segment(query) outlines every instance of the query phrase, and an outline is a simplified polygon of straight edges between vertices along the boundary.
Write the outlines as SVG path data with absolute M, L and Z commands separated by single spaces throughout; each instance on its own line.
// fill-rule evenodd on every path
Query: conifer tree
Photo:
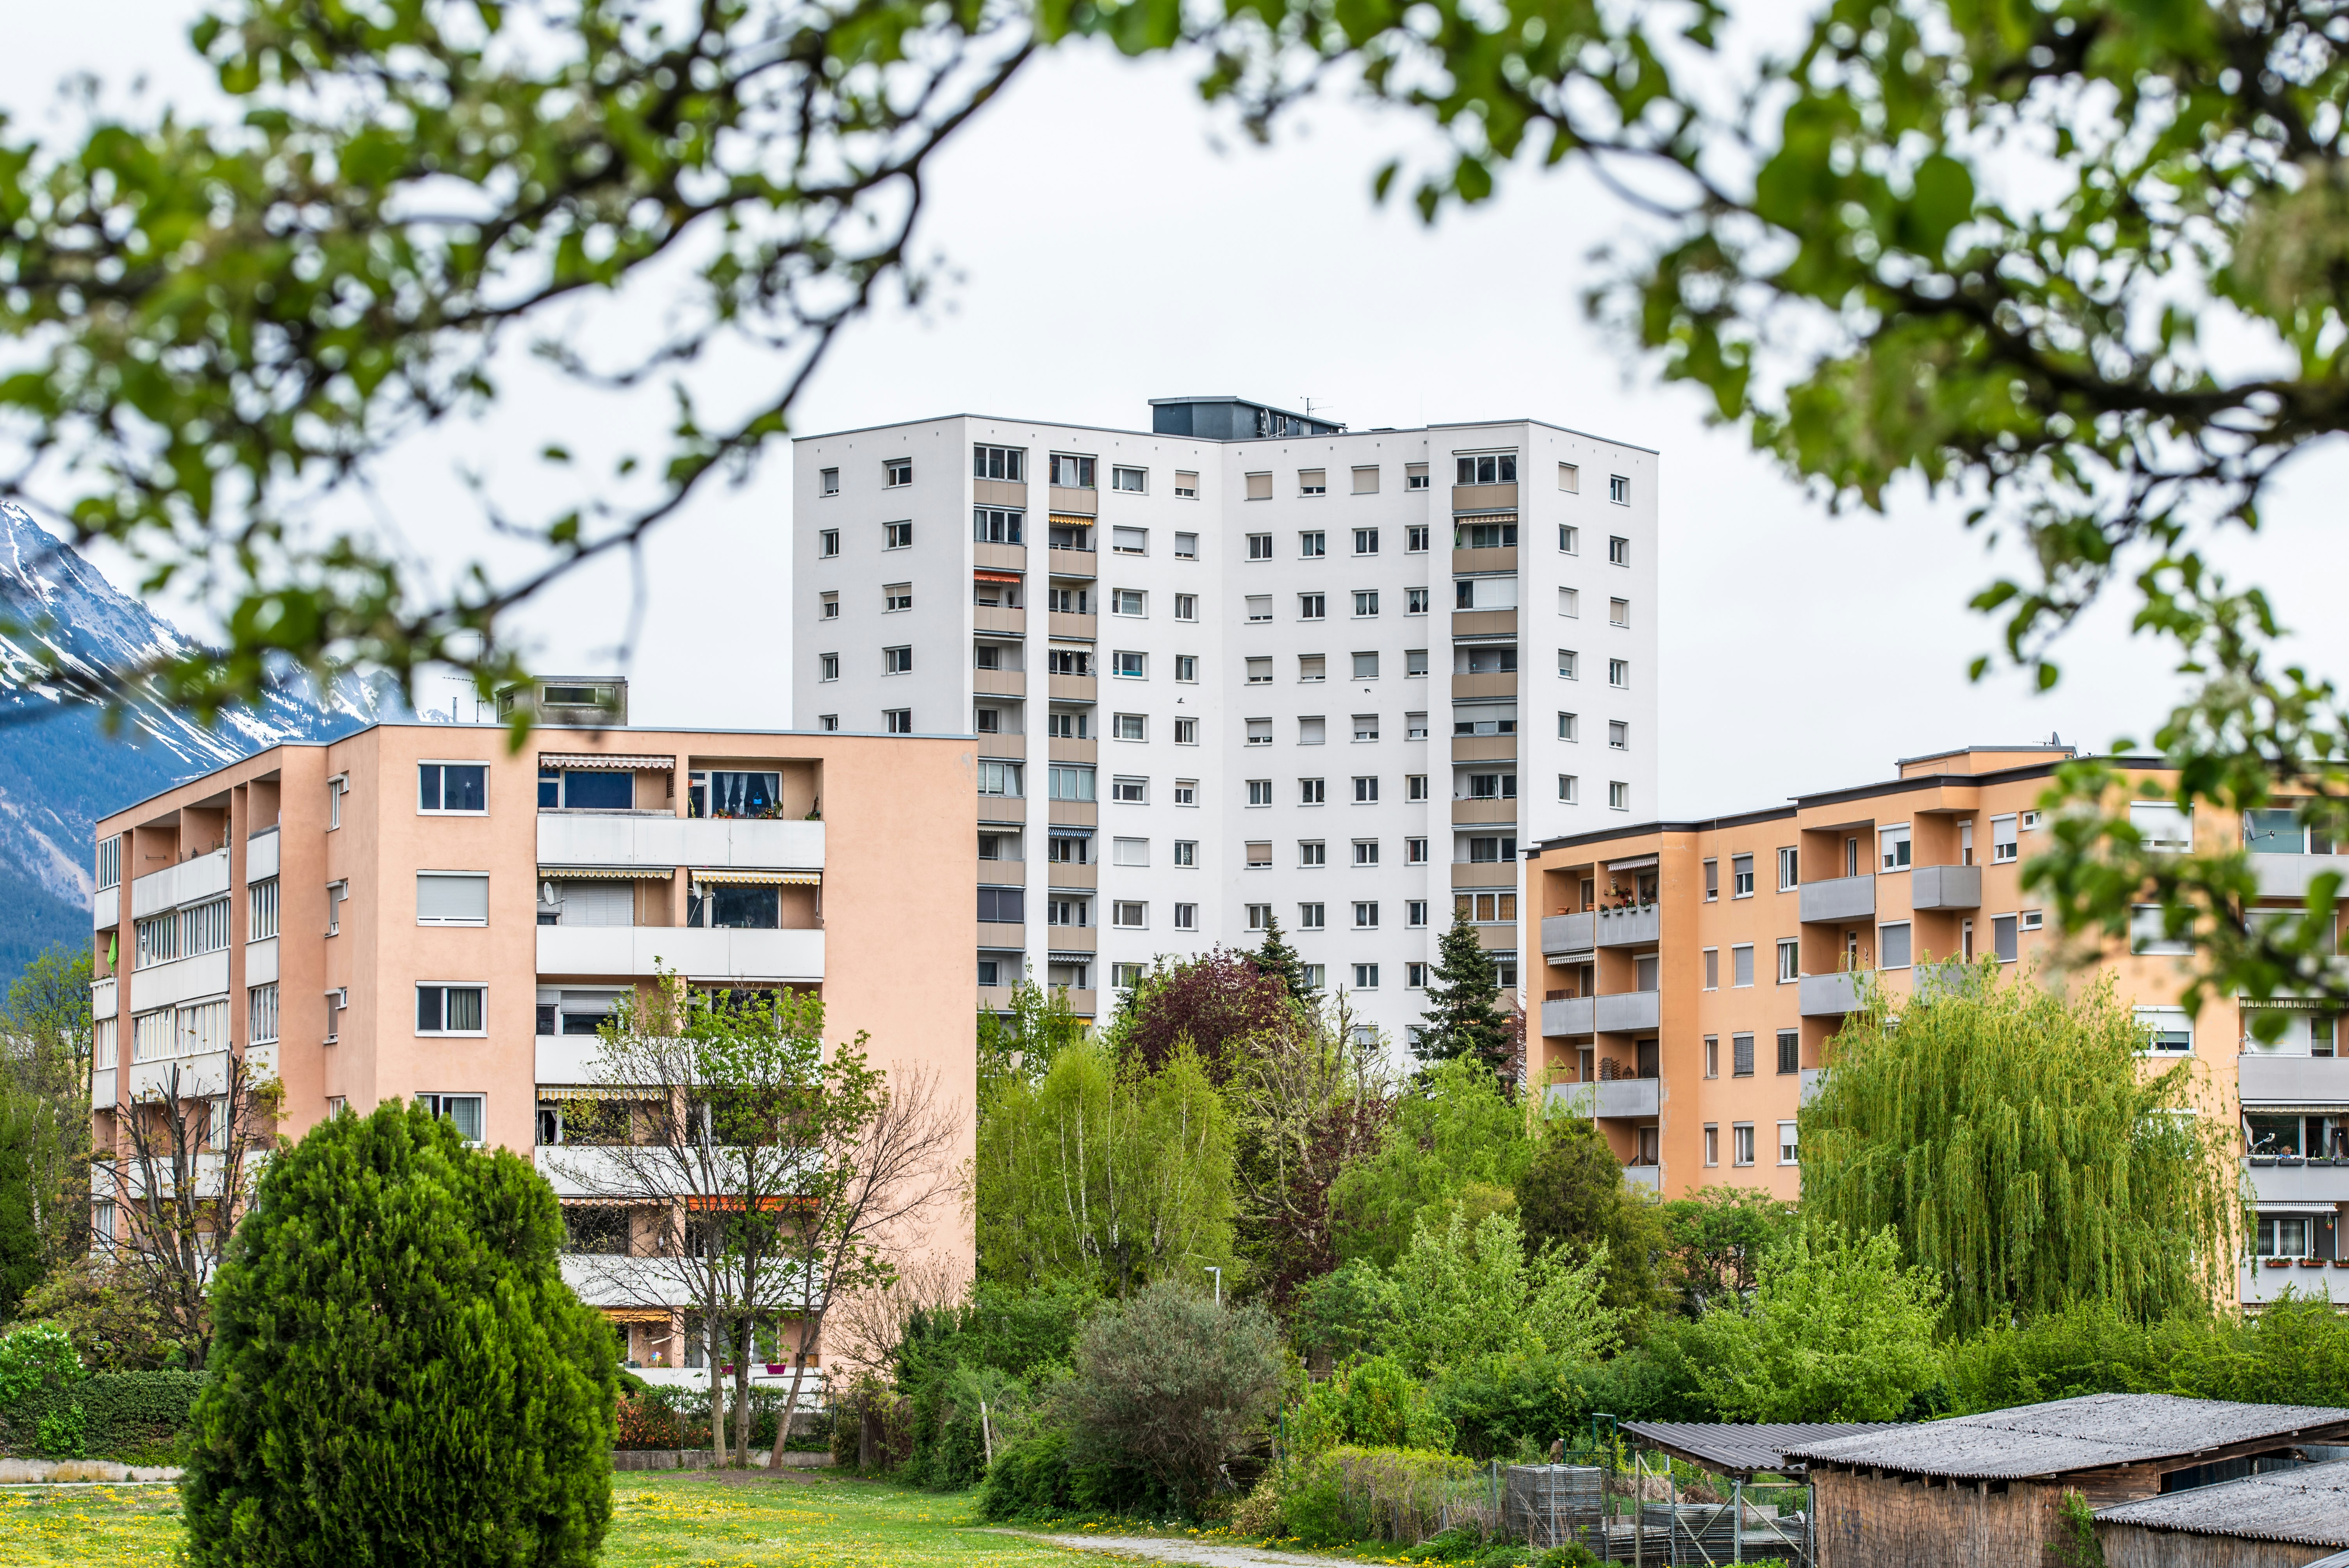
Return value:
M 1315 1006 L 1316 988 L 1309 984 L 1305 966 L 1297 952 L 1284 942 L 1276 916 L 1268 912 L 1265 942 L 1253 956 L 1259 972 L 1280 979 L 1293 1000 L 1308 1007 Z
M 1506 1020 L 1498 1007 L 1498 972 L 1491 954 L 1484 949 L 1464 909 L 1455 906 L 1454 921 L 1442 939 L 1428 990 L 1429 1003 L 1414 1053 L 1425 1061 L 1441 1061 L 1466 1056 L 1484 1060 L 1497 1075 L 1508 1071 L 1513 1055 Z

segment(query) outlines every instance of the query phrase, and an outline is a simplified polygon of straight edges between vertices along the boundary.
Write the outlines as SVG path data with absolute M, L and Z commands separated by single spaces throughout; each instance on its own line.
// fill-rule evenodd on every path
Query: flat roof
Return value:
M 2096 1510 L 2098 1521 L 2188 1533 L 2349 1548 L 2349 1460 L 2275 1470 Z
M 983 419 L 1007 424 L 1025 424 L 1123 436 L 1144 437 L 1165 441 L 1196 441 L 1222 446 L 1278 441 L 1351 438 L 1374 434 L 1410 434 L 1505 425 L 1526 425 L 1600 442 L 1625 449 L 1661 457 L 1660 449 L 1536 418 L 1514 418 L 1488 420 L 1433 422 L 1423 427 L 1374 427 L 1308 436 L 1255 437 L 1231 441 L 1206 436 L 1172 436 L 1162 432 L 1096 425 L 1062 419 L 1037 419 L 999 415 L 961 412 L 824 431 L 793 438 L 793 444 L 958 419 Z
M 2349 1408 L 2249 1404 L 2160 1395 L 2098 1394 L 1888 1429 L 1858 1436 L 1788 1445 L 1786 1457 L 1810 1462 L 1964 1480 L 2023 1480 L 2049 1478 L 2076 1471 L 2148 1464 L 2175 1469 L 2199 1462 L 2212 1450 L 2287 1445 L 2299 1439 L 2323 1440 L 2349 1430 Z
M 1714 1472 L 1749 1477 L 1757 1472 L 1800 1471 L 1804 1467 L 1785 1458 L 1789 1447 L 1885 1430 L 1900 1423 L 1808 1423 L 1772 1424 L 1652 1422 L 1624 1422 L 1620 1429 L 1648 1444 Z

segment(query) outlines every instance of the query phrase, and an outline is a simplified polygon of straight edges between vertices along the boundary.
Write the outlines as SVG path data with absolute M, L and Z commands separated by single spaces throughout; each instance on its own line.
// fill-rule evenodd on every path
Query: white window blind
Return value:
M 485 925 L 488 920 L 488 879 L 486 873 L 442 872 L 418 872 L 417 877 L 417 921 L 419 924 Z

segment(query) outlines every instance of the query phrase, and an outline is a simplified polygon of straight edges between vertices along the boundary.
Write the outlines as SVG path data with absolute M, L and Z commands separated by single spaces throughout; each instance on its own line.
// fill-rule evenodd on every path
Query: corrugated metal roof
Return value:
M 1749 1474 L 1759 1471 L 1783 1471 L 1785 1448 L 1883 1430 L 1899 1423 L 1829 1423 L 1760 1424 L 1624 1422 L 1621 1430 L 1723 1473 Z
M 2009 1480 L 2057 1475 L 2071 1471 L 2174 1459 L 2182 1464 L 2210 1449 L 2273 1437 L 2280 1444 L 2303 1433 L 2321 1440 L 2349 1430 L 2349 1409 L 2247 1404 L 2156 1395 L 2099 1394 L 1817 1442 L 1789 1444 L 1786 1458 L 1964 1479 Z
M 2269 1472 L 2097 1510 L 2098 1520 L 2194 1534 L 2246 1538 L 2333 1547 L 2349 1547 L 2349 1461 L 2337 1461 Z

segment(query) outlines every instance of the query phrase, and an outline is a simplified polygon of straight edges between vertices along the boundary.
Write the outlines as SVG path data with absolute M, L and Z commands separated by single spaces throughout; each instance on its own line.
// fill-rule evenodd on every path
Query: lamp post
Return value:
M 1203 1265 L 1206 1271 L 1215 1275 L 1215 1304 L 1220 1308 L 1221 1268 L 1215 1265 Z

